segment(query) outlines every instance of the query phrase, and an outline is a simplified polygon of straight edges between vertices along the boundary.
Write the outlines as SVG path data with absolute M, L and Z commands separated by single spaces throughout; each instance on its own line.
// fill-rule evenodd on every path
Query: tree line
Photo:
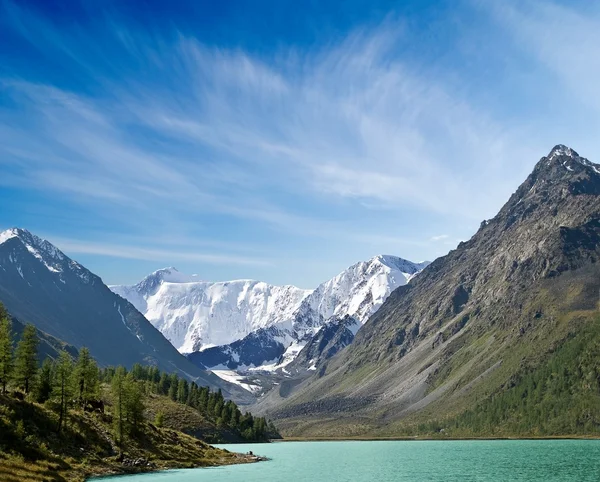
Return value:
M 448 420 L 432 421 L 419 425 L 419 432 L 423 433 L 443 431 L 450 436 L 497 436 L 516 435 L 527 436 L 592 435 L 597 436 L 600 432 L 600 320 L 596 319 L 575 330 L 537 366 L 523 369 L 512 377 L 507 385 L 473 407 Z
M 211 421 L 220 429 L 228 429 L 247 441 L 266 441 L 280 436 L 274 424 L 261 417 L 255 417 L 249 412 L 242 413 L 239 408 L 233 401 L 224 399 L 221 390 L 213 391 L 208 387 L 198 385 L 194 382 L 190 382 L 174 373 L 170 374 L 162 371 L 157 367 L 134 364 L 128 375 L 134 381 L 140 384 L 143 393 L 167 396 L 173 401 L 194 408 L 205 418 Z M 103 381 L 114 385 L 114 378 L 118 373 L 118 368 L 109 367 L 101 371 L 101 377 Z M 156 420 L 160 425 L 163 415 L 159 413 Z
M 38 360 L 38 347 L 39 341 L 35 327 L 30 324 L 26 325 L 21 338 L 15 348 L 10 317 L 0 303 L 0 390 L 5 395 L 9 387 L 16 388 L 21 395 L 37 402 L 46 404 L 58 413 L 57 433 L 63 431 L 69 409 L 90 410 L 105 410 L 101 395 L 101 383 L 107 384 L 112 400 L 112 417 L 114 432 L 121 449 L 126 436 L 137 436 L 144 419 L 145 399 L 152 394 L 166 396 L 176 402 L 194 408 L 205 418 L 213 422 L 218 428 L 231 431 L 247 441 L 266 441 L 279 435 L 274 425 L 261 417 L 255 417 L 248 412 L 242 413 L 234 402 L 225 400 L 220 390 L 214 391 L 173 374 L 168 374 L 153 366 L 134 365 L 130 371 L 121 366 L 100 369 L 87 348 L 82 347 L 75 360 L 66 350 L 61 350 L 56 359 L 47 357 L 39 367 Z M 158 426 L 164 424 L 164 414 L 158 413 L 155 422 Z

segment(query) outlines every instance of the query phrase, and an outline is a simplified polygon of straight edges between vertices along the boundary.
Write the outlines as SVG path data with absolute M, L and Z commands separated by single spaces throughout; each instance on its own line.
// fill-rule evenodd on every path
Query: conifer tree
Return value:
M 162 395 L 167 395 L 169 390 L 169 378 L 168 376 L 164 371 L 160 376 L 159 384 L 158 393 Z
M 200 392 L 198 398 L 198 405 L 197 407 L 201 412 L 206 413 L 208 412 L 209 392 L 208 388 L 206 387 L 202 387 L 201 389 L 200 387 Z
M 37 357 L 38 338 L 36 330 L 33 325 L 29 324 L 25 326 L 22 337 L 17 346 L 15 354 L 15 378 L 20 388 L 24 389 L 25 393 L 29 393 L 38 370 Z
M 91 400 L 98 398 L 99 392 L 99 381 L 98 368 L 96 362 L 91 356 L 89 351 L 86 347 L 82 347 L 79 352 L 79 355 L 75 364 L 73 377 L 75 385 L 75 393 L 78 403 L 83 407 Z
M 169 396 L 173 401 L 177 401 L 177 396 L 179 380 L 178 376 L 176 374 L 172 374 L 170 377 Z
M 135 377 L 132 372 L 125 378 L 125 397 L 124 404 L 129 433 L 134 434 L 138 432 L 140 423 L 143 419 L 143 415 L 145 407 L 143 401 L 144 394 L 140 382 L 136 381 Z
M 2 393 L 6 393 L 6 387 L 11 378 L 13 370 L 13 351 L 12 340 L 11 323 L 2 305 L 0 303 L 0 382 L 2 386 Z
M 188 381 L 182 378 L 178 380 L 177 397 L 177 401 L 182 404 L 186 403 L 188 395 Z
M 113 402 L 113 422 L 115 433 L 119 446 L 120 451 L 122 452 L 123 448 L 124 425 L 126 412 L 126 397 L 125 378 L 126 376 L 124 367 L 118 366 L 112 379 L 111 387 Z
M 53 364 L 50 358 L 46 358 L 43 363 L 40 372 L 39 378 L 39 382 L 36 389 L 36 400 L 39 404 L 48 401 L 52 393 L 53 385 Z
M 59 407 L 59 419 L 57 431 L 60 433 L 67 415 L 68 405 L 72 397 L 72 385 L 73 361 L 69 353 L 64 350 L 62 350 L 59 355 L 56 366 L 52 395 L 58 403 Z

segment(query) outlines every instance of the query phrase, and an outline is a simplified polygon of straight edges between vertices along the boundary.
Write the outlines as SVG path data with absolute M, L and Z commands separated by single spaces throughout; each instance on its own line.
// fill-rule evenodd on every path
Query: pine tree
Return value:
M 73 361 L 69 353 L 64 350 L 62 350 L 59 355 L 56 366 L 52 395 L 58 403 L 59 407 L 59 419 L 57 431 L 60 433 L 67 415 L 68 405 L 72 397 L 72 385 Z
M 186 401 L 186 405 L 193 407 L 197 406 L 198 388 L 197 383 L 193 382 L 190 385 L 188 396 Z
M 182 404 L 186 403 L 188 395 L 188 384 L 187 380 L 183 379 L 179 379 L 177 391 L 177 401 Z
M 178 376 L 176 374 L 172 374 L 170 377 L 169 396 L 173 401 L 177 401 L 177 395 L 179 380 Z
M 39 382 L 36 389 L 36 401 L 39 403 L 43 403 L 50 399 L 52 393 L 53 385 L 53 375 L 54 367 L 52 362 L 48 357 L 43 362 L 39 377 Z
M 168 376 L 164 371 L 160 376 L 158 393 L 162 395 L 167 395 L 169 391 L 169 378 Z
M 221 418 L 223 424 L 228 426 L 231 420 L 231 412 L 229 406 L 230 405 L 225 404 L 221 410 L 220 415 L 220 420 Z
M 75 393 L 79 404 L 83 407 L 91 400 L 98 398 L 99 392 L 99 381 L 98 368 L 96 362 L 91 356 L 89 350 L 85 347 L 81 347 L 79 354 L 74 370 Z
M 113 402 L 113 424 L 120 451 L 123 452 L 123 447 L 124 425 L 126 412 L 126 394 L 125 381 L 126 373 L 124 367 L 118 366 L 112 379 L 111 387 Z
M 143 400 L 144 396 L 140 382 L 137 382 L 132 372 L 125 378 L 125 398 L 124 403 L 129 433 L 134 434 L 138 432 L 140 423 L 143 419 L 143 415 L 145 408 Z
M 131 371 L 132 375 L 135 380 L 142 380 L 145 378 L 146 368 L 144 367 L 139 363 L 135 363 L 132 368 Z
M 209 392 L 208 397 L 208 399 L 206 407 L 206 411 L 208 415 L 213 416 L 214 414 L 216 401 L 216 397 L 215 393 Z
M 20 388 L 24 389 L 25 393 L 29 393 L 38 370 L 37 357 L 38 338 L 36 330 L 33 325 L 29 324 L 25 326 L 22 337 L 17 346 L 15 354 L 15 377 Z
M 6 314 L 2 305 L 0 303 L 0 382 L 2 386 L 2 393 L 6 393 L 6 387 L 10 380 L 13 370 L 13 352 L 11 326 L 10 320 Z
M 201 389 L 200 387 L 200 392 L 198 398 L 198 402 L 197 409 L 204 414 L 207 414 L 208 412 L 209 392 L 207 387 L 202 387 Z

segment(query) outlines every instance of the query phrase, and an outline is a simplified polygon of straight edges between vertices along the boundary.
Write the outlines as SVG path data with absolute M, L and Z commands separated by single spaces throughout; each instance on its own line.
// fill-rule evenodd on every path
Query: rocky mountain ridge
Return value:
M 428 266 L 409 284 L 394 291 L 379 310 L 364 324 L 349 347 L 323 365 L 305 382 L 293 384 L 283 384 L 261 400 L 260 410 L 277 419 L 287 434 L 316 436 L 320 434 L 393 434 L 406 429 L 410 424 L 432 417 L 449 417 L 510 386 L 524 369 L 543 362 L 544 356 L 581 327 L 597 319 L 600 267 L 600 168 L 566 146 L 558 145 L 537 163 L 532 172 L 493 219 L 484 221 L 474 236 Z

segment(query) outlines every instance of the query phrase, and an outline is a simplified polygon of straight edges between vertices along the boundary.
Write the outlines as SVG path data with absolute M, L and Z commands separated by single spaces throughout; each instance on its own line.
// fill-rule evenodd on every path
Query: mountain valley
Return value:
M 198 281 L 195 276 L 183 275 L 174 268 L 167 268 L 154 272 L 135 286 L 111 286 L 112 290 L 130 301 L 183 353 L 200 368 L 213 370 L 217 374 L 259 395 L 292 376 L 306 375 L 315 370 L 317 365 L 351 343 L 360 326 L 379 308 L 394 289 L 407 283 L 429 263 L 414 263 L 397 257 L 380 255 L 365 262 L 359 262 L 313 290 L 304 290 L 291 286 L 278 287 L 251 280 L 241 280 L 217 283 Z

